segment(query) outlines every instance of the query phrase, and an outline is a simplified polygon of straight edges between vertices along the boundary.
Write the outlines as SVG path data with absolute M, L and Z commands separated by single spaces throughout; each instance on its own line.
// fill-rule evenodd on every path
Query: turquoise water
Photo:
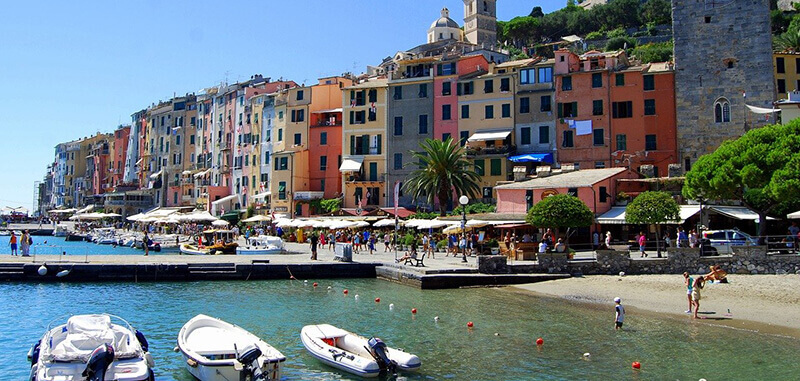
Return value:
M 65 252 L 68 255 L 106 255 L 110 254 L 121 255 L 143 255 L 143 250 L 135 249 L 129 247 L 106 245 L 100 245 L 95 243 L 82 241 L 65 241 L 64 237 L 41 236 L 33 236 L 34 244 L 31 246 L 30 255 L 57 255 Z M 0 253 L 5 254 L 10 254 L 10 248 L 7 244 L 2 246 Z M 160 253 L 154 252 L 149 253 L 155 255 Z
M 628 313 L 624 331 L 613 331 L 613 306 L 597 307 L 567 304 L 563 301 L 494 289 L 473 289 L 424 291 L 380 280 L 320 280 L 318 289 L 301 281 L 87 284 L 0 284 L 0 304 L 4 306 L 0 327 L 0 372 L 4 379 L 22 380 L 28 375 L 28 364 L 24 359 L 29 346 L 38 340 L 48 322 L 65 314 L 106 312 L 122 316 L 147 335 L 155 361 L 157 380 L 192 380 L 179 354 L 172 351 L 181 324 L 200 312 L 240 325 L 261 337 L 284 353 L 287 357 L 285 380 L 327 380 L 352 379 L 349 375 L 323 365 L 305 352 L 298 334 L 305 324 L 328 323 L 368 336 L 381 336 L 388 344 L 418 355 L 424 363 L 419 374 L 406 375 L 408 379 L 497 380 L 559 379 L 710 379 L 795 379 L 800 372 L 798 340 L 673 319 L 661 319 Z M 533 343 L 540 335 L 546 342 L 540 349 Z M 642 362 L 641 371 L 631 370 L 632 361 Z M 592 354 L 588 361 L 582 357 L 585 351 Z M 471 330 L 466 327 L 468 320 L 475 323 Z M 416 316 L 409 311 L 418 308 Z

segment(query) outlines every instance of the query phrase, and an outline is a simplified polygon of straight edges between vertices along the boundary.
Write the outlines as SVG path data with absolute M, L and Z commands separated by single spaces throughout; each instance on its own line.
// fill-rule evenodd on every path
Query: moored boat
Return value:
M 301 329 L 301 341 L 310 354 L 327 365 L 364 377 L 376 377 L 383 371 L 393 372 L 400 371 L 415 371 L 420 368 L 421 362 L 417 356 L 398 349 L 390 348 L 378 338 L 373 337 L 369 339 L 327 324 L 307 325 Z
M 188 243 L 184 243 L 180 245 L 180 253 L 188 255 L 209 255 L 210 251 L 207 247 L 199 247 L 195 245 Z
M 30 381 L 88 380 L 93 381 L 113 380 L 128 381 L 151 381 L 155 379 L 152 369 L 153 361 L 148 351 L 148 344 L 143 334 L 136 330 L 125 320 L 116 316 L 105 314 L 76 315 L 69 318 L 65 324 L 55 325 L 51 323 L 44 335 L 30 350 L 28 357 L 31 362 Z
M 256 336 L 242 328 L 219 319 L 200 314 L 189 320 L 180 330 L 177 341 L 177 348 L 182 354 L 186 363 L 187 370 L 195 377 L 203 381 L 214 381 L 237 380 L 248 378 L 252 380 L 280 380 L 283 365 L 286 359 L 280 352 Z

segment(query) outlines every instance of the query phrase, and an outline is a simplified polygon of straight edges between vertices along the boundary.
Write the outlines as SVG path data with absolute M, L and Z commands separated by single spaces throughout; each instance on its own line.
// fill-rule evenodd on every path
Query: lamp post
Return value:
M 459 199 L 459 203 L 461 204 L 462 208 L 462 217 L 461 226 L 462 234 L 465 239 L 465 246 L 462 252 L 462 262 L 467 262 L 466 255 L 467 246 L 466 225 L 467 220 L 466 215 L 466 206 L 469 202 L 469 198 L 465 195 L 461 195 Z

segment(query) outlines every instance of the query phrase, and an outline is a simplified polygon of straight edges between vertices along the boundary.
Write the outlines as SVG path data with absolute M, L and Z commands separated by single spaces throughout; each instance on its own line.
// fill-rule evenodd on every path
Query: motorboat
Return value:
M 301 333 L 302 343 L 311 355 L 328 365 L 362 377 L 377 377 L 381 372 L 416 371 L 421 367 L 421 361 L 417 356 L 398 349 L 390 348 L 380 339 L 376 337 L 368 339 L 328 324 L 308 325 L 302 328 Z
M 240 327 L 206 315 L 200 314 L 189 320 L 180 330 L 177 341 L 177 348 L 183 355 L 187 369 L 192 375 L 202 381 L 251 380 L 279 380 L 286 357 L 277 350 L 256 336 Z
M 279 254 L 283 252 L 283 242 L 280 237 L 270 236 L 260 236 L 248 238 L 246 247 L 236 247 L 236 253 L 240 255 L 260 255 Z
M 67 381 L 76 380 L 99 381 L 108 380 L 131 381 L 154 381 L 153 361 L 148 349 L 148 344 L 143 334 L 135 329 L 125 320 L 117 316 L 105 314 L 71 315 L 64 324 L 51 323 L 43 336 L 29 351 L 28 358 L 31 363 L 30 381 Z
M 188 243 L 184 243 L 180 245 L 180 253 L 188 255 L 210 255 L 210 251 L 207 247 L 202 247 Z
M 180 252 L 184 254 L 193 255 L 236 254 L 236 249 L 238 245 L 234 240 L 234 235 L 232 231 L 228 230 L 222 230 L 211 229 L 202 232 L 202 235 L 197 238 L 197 244 L 188 242 L 180 244 Z
M 54 227 L 53 236 L 58 237 L 66 237 L 68 234 L 68 226 L 62 224 L 58 224 Z

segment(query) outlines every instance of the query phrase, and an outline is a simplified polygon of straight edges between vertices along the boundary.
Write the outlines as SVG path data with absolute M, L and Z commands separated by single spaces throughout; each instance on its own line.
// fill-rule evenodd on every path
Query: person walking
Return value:
M 385 248 L 384 247 L 384 252 L 388 252 L 390 250 L 390 246 L 391 238 L 389 233 L 387 232 L 386 232 L 383 237 Z
M 593 248 L 594 250 L 598 250 L 600 246 L 600 235 L 598 231 L 595 231 L 593 234 L 592 240 L 593 244 Z
M 428 252 L 429 237 L 427 234 L 423 234 L 422 237 L 422 251 L 425 256 Z
M 369 254 L 372 255 L 374 254 L 375 250 L 375 237 L 374 235 L 370 235 L 370 236 L 368 239 L 368 244 Z
M 615 296 L 614 300 L 615 306 L 615 318 L 614 322 L 615 330 L 621 329 L 623 325 L 625 314 L 624 308 L 621 304 L 621 298 Z
M 793 250 L 796 254 L 798 251 L 798 244 L 800 240 L 800 227 L 798 227 L 797 222 L 793 221 L 791 225 L 791 226 L 788 227 L 788 232 L 790 237 L 793 244 Z
M 687 296 L 689 309 L 685 312 L 688 314 L 692 314 L 693 304 L 692 298 L 693 282 L 693 278 L 689 275 L 688 271 L 683 273 L 684 279 L 684 283 L 687 288 Z
M 610 230 L 609 232 L 608 230 L 605 236 L 605 242 L 604 240 L 606 250 L 611 250 L 611 244 L 612 238 Z
M 645 232 L 640 232 L 640 234 L 638 238 L 638 242 L 640 250 L 640 257 L 646 257 L 648 256 L 645 251 L 646 245 L 646 237 L 644 233 Z
M 17 246 L 17 237 L 13 231 L 11 231 L 9 243 L 12 257 L 13 256 L 18 255 Z
M 149 244 L 150 240 L 147 231 L 145 231 L 144 234 L 142 245 L 145 252 L 145 254 L 143 255 L 148 256 L 149 254 Z
M 691 295 L 694 306 L 694 311 L 693 318 L 697 319 L 698 317 L 699 308 L 701 297 L 700 291 L 703 289 L 705 282 L 704 276 L 700 275 L 693 281 Z
M 429 234 L 428 237 L 428 248 L 429 258 L 434 259 L 435 259 L 435 255 L 434 253 L 436 246 L 436 242 L 435 237 Z
M 310 238 L 311 256 L 311 260 L 317 260 L 317 250 L 318 238 L 316 234 L 312 233 Z

